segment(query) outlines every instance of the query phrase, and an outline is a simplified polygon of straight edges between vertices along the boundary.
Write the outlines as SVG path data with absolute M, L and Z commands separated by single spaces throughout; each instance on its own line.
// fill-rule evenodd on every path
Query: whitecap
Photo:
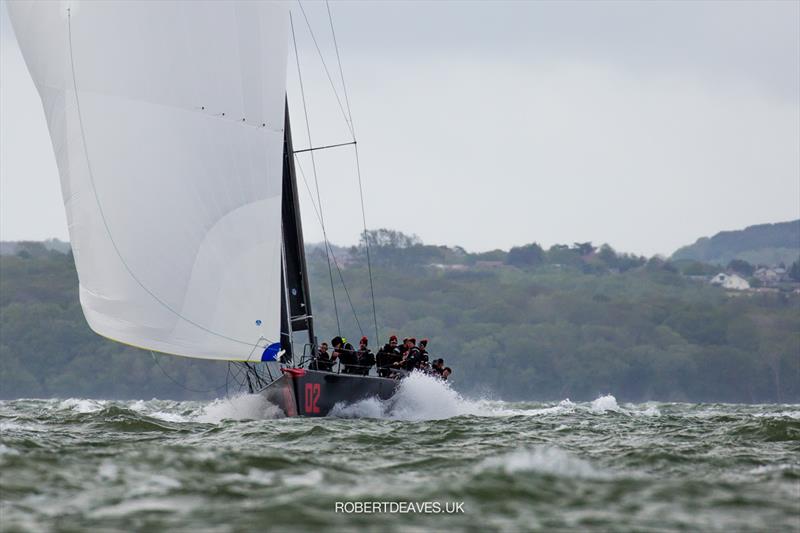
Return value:
M 128 406 L 131 410 L 138 412 L 142 412 L 146 411 L 148 407 L 146 402 L 145 401 L 140 399 L 133 402 Z
M 284 475 L 282 479 L 285 485 L 292 487 L 317 487 L 323 480 L 323 475 L 321 471 L 317 470 L 312 470 L 303 474 L 293 475 Z
M 155 512 L 166 512 L 171 514 L 178 513 L 187 513 L 198 507 L 203 503 L 203 499 L 195 496 L 180 496 L 182 497 L 160 498 L 149 497 L 138 499 L 127 499 L 117 504 L 93 510 L 88 514 L 92 518 L 118 518 L 136 513 Z
M 80 399 L 74 398 L 70 398 L 60 402 L 56 407 L 59 410 L 71 410 L 83 414 L 100 411 L 107 403 L 107 401 L 103 400 Z
M 402 380 L 395 395 L 391 400 L 389 414 L 391 418 L 403 420 L 435 420 L 464 415 L 491 415 L 479 402 L 465 400 L 459 393 L 452 389 L 448 382 L 421 373 L 415 372 L 408 377 Z
M 20 455 L 20 452 L 17 450 L 0 443 L 0 456 L 1 456 L 8 455 L 6 456 L 15 455 Z
M 791 471 L 797 468 L 797 465 L 786 463 L 779 463 L 781 464 L 763 465 L 751 469 L 746 473 L 751 474 L 770 474 L 774 472 L 782 472 L 787 470 Z
M 335 405 L 329 415 L 342 418 L 385 418 L 409 421 L 437 420 L 469 415 L 487 417 L 533 416 L 569 413 L 576 409 L 577 405 L 568 399 L 564 399 L 557 404 L 547 407 L 532 409 L 509 409 L 506 402 L 486 399 L 473 400 L 465 398 L 452 388 L 450 383 L 425 374 L 414 372 L 400 382 L 394 396 L 388 400 L 381 400 L 377 398 L 369 398 L 352 403 L 341 402 Z
M 222 481 L 239 484 L 244 483 L 251 483 L 259 485 L 268 486 L 273 485 L 275 480 L 276 475 L 274 473 L 258 469 L 250 468 L 246 475 L 238 473 L 227 474 L 221 477 Z
M 503 410 L 495 407 L 489 407 L 487 401 L 472 401 L 465 399 L 446 382 L 425 374 L 415 372 L 399 382 L 397 390 L 390 400 L 382 400 L 375 398 L 368 398 L 351 404 L 341 403 L 334 406 L 331 415 L 346 418 L 386 418 L 410 421 L 439 420 L 463 415 L 496 416 Z
M 330 411 L 329 416 L 341 418 L 386 418 L 387 405 L 378 398 L 372 397 L 349 404 L 345 402 L 338 402 Z
M 217 423 L 223 420 L 254 420 L 279 418 L 283 416 L 282 409 L 268 401 L 262 394 L 242 394 L 234 396 L 215 400 L 201 408 L 200 413 L 196 415 L 194 419 L 199 422 Z
M 641 416 L 650 416 L 654 417 L 661 416 L 661 413 L 657 407 L 653 406 L 648 406 L 645 410 L 641 411 L 633 411 L 637 414 Z
M 147 416 L 169 422 L 188 422 L 192 420 L 184 416 L 175 413 L 171 413 L 163 411 L 155 411 L 157 412 L 147 413 Z
M 607 394 L 599 397 L 593 401 L 592 401 L 590 409 L 592 412 L 599 413 L 604 413 L 608 411 L 619 412 L 620 409 L 615 397 L 611 394 Z
M 564 399 L 556 405 L 549 407 L 524 411 L 520 411 L 520 414 L 535 415 L 558 414 L 565 414 L 574 412 L 576 405 L 568 399 Z
M 165 410 L 163 408 L 173 406 L 174 402 L 168 402 L 154 399 L 149 401 L 141 400 L 142 399 L 128 403 L 127 407 L 131 410 L 146 416 L 169 422 L 189 422 L 193 419 L 178 413 Z
M 135 473 L 131 471 L 125 472 L 133 478 L 135 485 L 127 491 L 128 497 L 135 497 L 150 496 L 156 494 L 166 494 L 174 490 L 181 488 L 182 484 L 178 479 L 166 475 L 150 473 L 151 474 Z
M 109 481 L 114 481 L 118 479 L 119 474 L 119 470 L 118 466 L 110 461 L 106 460 L 99 465 L 97 474 L 98 480 L 106 482 Z
M 29 429 L 29 426 L 17 423 L 18 422 L 3 420 L 5 421 L 0 421 L 0 433 L 7 431 L 14 430 L 20 430 Z
M 484 459 L 477 467 L 479 471 L 492 470 L 501 470 L 508 474 L 513 474 L 527 471 L 569 478 L 600 479 L 608 478 L 609 474 L 599 470 L 587 461 L 576 457 L 559 448 L 551 447 L 541 447 L 532 449 L 521 449 L 501 455 Z
M 780 411 L 782 412 L 762 413 L 757 413 L 753 414 L 754 417 L 765 418 L 787 418 L 800 419 L 800 411 Z

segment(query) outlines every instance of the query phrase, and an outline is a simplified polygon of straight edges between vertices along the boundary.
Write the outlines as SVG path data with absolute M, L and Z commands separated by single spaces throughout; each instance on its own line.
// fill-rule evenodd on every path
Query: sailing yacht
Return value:
M 22 53 L 41 98 L 58 167 L 79 284 L 80 303 L 91 330 L 114 341 L 165 354 L 233 362 L 244 370 L 250 389 L 267 397 L 288 415 L 325 416 L 336 404 L 371 397 L 390 398 L 398 380 L 374 376 L 360 376 L 306 369 L 317 348 L 305 255 L 286 90 L 290 8 L 283 2 L 88 1 L 68 0 L 59 2 L 8 1 L 8 10 Z M 296 348 L 295 335 L 307 335 L 302 350 Z

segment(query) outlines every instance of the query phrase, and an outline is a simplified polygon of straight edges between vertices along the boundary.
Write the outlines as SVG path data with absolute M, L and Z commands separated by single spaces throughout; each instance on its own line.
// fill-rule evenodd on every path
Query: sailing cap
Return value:
M 395 341 L 396 342 L 398 340 L 396 335 L 391 335 L 389 339 L 391 343 L 391 341 Z
M 361 340 L 360 338 L 360 343 L 365 344 L 369 343 L 368 342 L 368 338 L 366 336 L 362 336 Z

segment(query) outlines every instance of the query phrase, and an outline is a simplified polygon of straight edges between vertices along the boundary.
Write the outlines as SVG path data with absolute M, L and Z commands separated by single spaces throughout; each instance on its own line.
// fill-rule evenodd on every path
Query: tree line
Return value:
M 364 245 L 335 249 L 349 297 L 345 299 L 339 274 L 335 275 L 338 308 L 334 310 L 325 247 L 313 247 L 308 255 L 313 308 L 320 340 L 342 334 L 348 337 L 367 335 L 375 348 L 392 334 L 430 338 L 429 351 L 454 369 L 453 384 L 462 393 L 514 400 L 588 400 L 609 392 L 622 401 L 800 402 L 800 296 L 791 292 L 731 294 L 686 275 L 690 264 L 713 273 L 720 268 L 700 262 L 682 262 L 617 253 L 612 247 L 580 243 L 558 245 L 545 249 L 534 243 L 504 251 L 470 253 L 459 247 L 424 245 L 418 238 L 384 230 L 369 233 L 380 339 L 374 339 L 368 271 Z M 11 256 L 0 256 L 0 397 L 83 396 L 113 398 L 208 398 L 224 394 L 227 364 L 150 354 L 106 340 L 92 333 L 84 321 L 77 298 L 77 280 L 71 255 L 35 247 L 35 243 Z M 454 270 L 430 265 L 462 265 Z M 342 329 L 336 330 L 336 313 Z

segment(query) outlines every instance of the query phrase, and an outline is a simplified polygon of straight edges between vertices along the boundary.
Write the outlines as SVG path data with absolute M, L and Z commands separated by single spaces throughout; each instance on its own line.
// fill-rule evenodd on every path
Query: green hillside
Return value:
M 589 243 L 555 246 L 545 250 L 535 244 L 486 254 L 470 254 L 459 248 L 424 245 L 413 239 L 391 239 L 388 232 L 373 233 L 375 291 L 382 341 L 392 333 L 431 338 L 430 351 L 455 369 L 454 384 L 463 393 L 513 399 L 591 399 L 610 392 L 622 401 L 653 400 L 720 401 L 741 402 L 800 402 L 800 296 L 790 292 L 730 294 L 683 275 L 672 262 L 618 254 L 610 247 L 595 248 Z M 103 339 L 88 329 L 77 301 L 77 280 L 71 255 L 28 244 L 14 255 L 0 256 L 0 393 L 1 397 L 208 398 L 224 394 L 227 364 L 159 355 L 158 366 L 150 354 Z M 336 249 L 355 315 L 335 271 L 341 332 L 352 339 L 364 333 L 374 343 L 367 271 L 361 248 Z M 328 339 L 337 333 L 324 248 L 314 247 L 308 254 L 314 309 L 320 336 Z
M 717 264 L 726 265 L 733 259 L 740 259 L 754 265 L 777 265 L 781 263 L 789 265 L 800 257 L 800 219 L 794 221 L 750 226 L 743 230 L 718 232 L 715 236 L 699 238 L 694 244 L 679 248 L 672 256 L 673 260 L 689 259 Z

